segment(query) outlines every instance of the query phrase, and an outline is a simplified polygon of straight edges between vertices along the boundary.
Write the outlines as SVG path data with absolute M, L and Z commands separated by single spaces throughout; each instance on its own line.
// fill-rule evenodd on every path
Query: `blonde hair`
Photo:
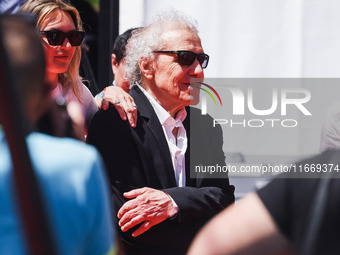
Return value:
M 61 0 L 29 0 L 19 9 L 19 13 L 20 12 L 32 14 L 37 18 L 36 26 L 40 28 L 42 23 L 49 14 L 57 10 L 59 10 L 70 14 L 71 17 L 77 30 L 82 30 L 82 22 L 79 13 L 76 8 L 69 4 L 68 4 Z M 58 74 L 58 80 L 62 85 L 65 91 L 71 89 L 79 101 L 81 101 L 80 97 L 80 93 L 78 84 L 79 74 L 79 70 L 81 58 L 81 46 L 76 46 L 76 50 L 67 70 L 65 73 Z

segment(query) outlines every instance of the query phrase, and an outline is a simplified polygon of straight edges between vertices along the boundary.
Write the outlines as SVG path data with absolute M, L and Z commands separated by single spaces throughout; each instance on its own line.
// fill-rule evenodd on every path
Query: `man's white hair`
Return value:
M 179 28 L 189 29 L 198 35 L 197 22 L 189 18 L 182 13 L 176 10 L 172 10 L 164 12 L 157 15 L 153 22 L 149 25 L 134 32 L 128 42 L 127 49 L 127 54 L 125 58 L 125 67 L 126 75 L 129 79 L 130 84 L 133 85 L 137 82 L 141 85 L 141 72 L 139 66 L 139 60 L 142 58 L 154 58 L 154 54 L 153 51 L 159 50 L 163 50 L 163 43 L 161 35 L 171 26 Z

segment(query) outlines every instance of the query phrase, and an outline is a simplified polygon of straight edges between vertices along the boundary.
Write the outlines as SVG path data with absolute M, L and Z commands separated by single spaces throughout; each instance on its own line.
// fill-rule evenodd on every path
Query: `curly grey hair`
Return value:
M 128 42 L 127 49 L 127 54 L 125 58 L 125 71 L 132 87 L 136 83 L 142 85 L 141 80 L 141 73 L 139 65 L 139 60 L 142 58 L 149 58 L 153 59 L 154 55 L 153 51 L 163 49 L 162 33 L 171 25 L 177 28 L 183 28 L 188 29 L 198 34 L 197 23 L 178 11 L 174 10 L 169 11 L 160 13 L 153 22 L 149 25 L 134 32 Z

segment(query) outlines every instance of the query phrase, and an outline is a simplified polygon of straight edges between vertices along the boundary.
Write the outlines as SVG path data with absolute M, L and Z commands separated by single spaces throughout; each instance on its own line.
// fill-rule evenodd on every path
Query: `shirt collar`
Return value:
M 176 115 L 175 119 L 152 97 L 145 89 L 144 89 L 144 88 L 137 83 L 137 85 L 147 98 L 151 104 L 162 126 L 166 121 L 167 123 L 167 120 L 171 122 L 171 119 L 176 123 L 175 126 L 178 126 L 179 121 L 181 123 L 182 123 L 186 117 L 187 115 L 185 108 L 182 108 Z

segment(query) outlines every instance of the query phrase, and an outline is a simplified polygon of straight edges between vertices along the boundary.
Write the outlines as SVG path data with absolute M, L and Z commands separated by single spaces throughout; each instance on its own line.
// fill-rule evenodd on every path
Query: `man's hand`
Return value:
M 97 100 L 97 104 L 99 108 L 106 110 L 109 108 L 109 103 L 113 104 L 118 112 L 120 116 L 123 120 L 127 120 L 128 119 L 131 126 L 132 127 L 136 127 L 137 117 L 137 107 L 135 103 L 133 98 L 125 91 L 121 88 L 117 86 L 109 86 L 105 88 L 104 93 L 104 97 Z
M 149 229 L 153 226 L 169 218 L 174 208 L 171 200 L 168 194 L 160 190 L 144 187 L 145 188 L 135 189 L 123 194 L 127 198 L 132 198 L 123 205 L 120 209 L 118 213 L 119 225 L 122 231 L 124 232 L 137 225 L 143 223 L 139 228 L 132 233 L 132 236 L 135 237 L 143 233 Z

